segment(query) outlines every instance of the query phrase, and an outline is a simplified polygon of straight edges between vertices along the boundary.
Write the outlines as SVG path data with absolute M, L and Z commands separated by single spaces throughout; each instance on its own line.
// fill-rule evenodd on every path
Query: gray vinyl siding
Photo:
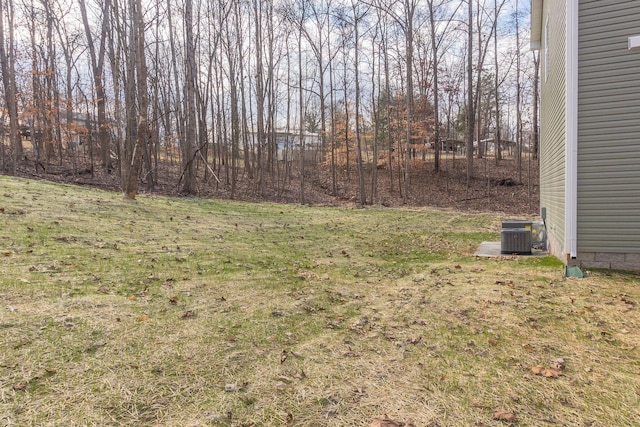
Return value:
M 577 229 L 578 259 L 581 253 L 597 253 L 640 254 L 640 52 L 630 52 L 627 48 L 628 36 L 640 35 L 640 2 L 624 0 L 587 0 L 579 2 L 579 23 L 578 175 L 578 218 Z
M 566 24 L 565 13 L 566 8 L 558 6 L 555 2 L 545 1 L 543 9 L 542 24 L 541 75 L 542 79 L 541 88 L 541 122 L 540 189 L 541 207 L 546 208 L 547 216 L 546 221 L 549 238 L 550 251 L 562 259 L 566 251 L 564 247 L 565 199 L 565 128 L 566 102 L 565 73 L 566 58 L 565 49 Z M 548 38 L 544 35 L 548 16 L 549 21 L 548 30 Z M 548 69 L 548 79 L 545 79 L 546 73 Z M 548 55 L 549 63 L 545 63 Z

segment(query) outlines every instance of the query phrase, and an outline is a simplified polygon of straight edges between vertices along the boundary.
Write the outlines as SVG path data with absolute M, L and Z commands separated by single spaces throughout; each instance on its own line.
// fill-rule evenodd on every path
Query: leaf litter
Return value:
M 560 266 L 552 260 L 503 259 L 480 260 L 471 256 L 480 240 L 500 231 L 495 216 L 405 209 L 352 210 L 167 199 L 143 195 L 132 205 L 118 195 L 41 183 L 38 204 L 18 197 L 5 200 L 7 211 L 24 210 L 19 217 L 0 216 L 3 233 L 14 243 L 0 286 L 5 308 L 0 314 L 1 333 L 10 350 L 3 355 L 0 410 L 12 424 L 43 424 L 42 412 L 61 425 L 109 424 L 112 417 L 134 425 L 204 425 L 217 421 L 233 425 L 369 425 L 376 421 L 432 426 L 498 425 L 508 423 L 539 425 L 551 419 L 564 424 L 630 425 L 640 417 L 637 406 L 639 326 L 637 275 L 595 272 L 580 281 L 563 281 Z M 19 234 L 5 224 L 18 219 L 35 231 Z M 43 231 L 32 255 L 26 252 L 42 225 L 55 223 L 55 228 Z M 75 212 L 49 212 L 47 203 L 69 209 L 65 198 L 73 199 Z M 25 191 L 18 180 L 0 178 L 9 191 Z M 60 271 L 29 271 L 29 266 L 57 266 Z M 57 373 L 43 376 L 42 365 Z M 616 405 L 615 415 L 600 409 Z M 85 239 L 106 245 L 85 245 Z M 373 420 L 372 414 L 391 414 Z

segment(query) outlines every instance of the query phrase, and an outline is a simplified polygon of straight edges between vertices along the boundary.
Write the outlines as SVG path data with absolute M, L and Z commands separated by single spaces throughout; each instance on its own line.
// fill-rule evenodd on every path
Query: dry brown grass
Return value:
M 0 425 L 229 426 L 369 426 L 374 419 L 384 417 L 421 426 L 499 426 L 510 422 L 496 419 L 496 409 L 515 416 L 517 426 L 639 426 L 640 374 L 640 281 L 638 275 L 613 272 L 593 272 L 584 279 L 563 279 L 561 265 L 551 258 L 477 259 L 471 255 L 481 240 L 496 239 L 500 221 L 492 216 L 428 210 L 318 208 L 150 197 L 127 203 L 117 194 L 0 177 L 0 248 L 2 275 L 0 279 Z M 532 367 L 552 368 L 560 357 L 566 365 L 556 378 L 534 374 Z

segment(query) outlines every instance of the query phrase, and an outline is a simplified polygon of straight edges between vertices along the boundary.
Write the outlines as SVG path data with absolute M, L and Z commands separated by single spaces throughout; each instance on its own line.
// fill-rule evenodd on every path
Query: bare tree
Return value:
M 354 30 L 354 64 L 355 86 L 355 127 L 357 151 L 358 181 L 359 184 L 360 204 L 365 205 L 367 200 L 364 173 L 364 169 L 362 152 L 361 123 L 360 100 L 361 95 L 360 88 L 359 66 L 360 56 L 359 26 L 366 14 L 367 10 L 361 11 L 357 1 L 352 0 L 351 7 L 352 5 L 353 19 L 352 23 Z
M 403 175 L 404 189 L 402 192 L 403 202 L 407 204 L 409 197 L 410 171 L 410 165 L 413 135 L 412 123 L 414 118 L 414 110 L 415 106 L 414 97 L 414 35 L 415 19 L 419 0 L 406 0 L 386 2 L 383 0 L 376 0 L 373 6 L 384 11 L 387 16 L 394 20 L 401 30 L 404 36 L 405 76 L 406 84 L 405 101 L 406 109 L 404 159 L 404 171 Z
M 498 37 L 498 33 L 496 28 L 496 34 L 494 40 L 494 88 L 495 114 L 495 133 L 494 137 L 495 153 L 496 162 L 502 159 L 501 127 L 500 102 L 500 93 L 499 70 L 499 60 Z M 494 0 L 494 20 L 497 24 L 499 15 L 498 0 Z
M 2 77 L 5 96 L 9 118 L 9 131 L 10 143 L 12 151 L 12 162 L 11 171 L 15 176 L 18 159 L 23 155 L 22 145 L 18 131 L 18 115 L 16 95 L 15 63 L 14 18 L 14 13 L 13 0 L 0 0 L 0 61 L 2 72 Z M 5 8 L 8 27 L 8 39 L 5 40 L 5 30 L 4 26 L 5 18 Z M 2 144 L 4 148 L 4 142 Z
M 533 145 L 532 152 L 534 159 L 539 160 L 539 126 L 538 122 L 539 108 L 539 74 L 540 58 L 539 51 L 532 51 L 533 60 L 534 76 L 532 86 L 533 84 L 533 108 L 532 119 L 533 135 L 532 133 Z
M 515 24 L 516 38 L 516 50 L 517 48 L 516 57 L 516 156 L 518 172 L 518 182 L 522 183 L 522 126 L 521 103 L 521 93 L 522 91 L 520 79 L 521 69 L 520 40 L 519 27 L 518 0 L 516 0 Z
M 128 115 L 127 123 L 128 127 L 124 153 L 125 166 L 123 170 L 123 191 L 126 199 L 135 199 L 138 189 L 138 179 L 141 166 L 144 147 L 149 142 L 150 136 L 148 118 L 148 110 L 149 104 L 147 88 L 147 81 L 148 75 L 146 62 L 145 41 L 145 29 L 144 16 L 141 0 L 129 0 L 130 33 L 129 35 L 130 47 L 134 54 L 127 56 L 126 64 L 127 70 L 126 77 L 125 92 Z
M 330 15 L 333 1 L 329 0 L 324 5 L 324 10 L 320 10 L 320 7 L 316 1 L 311 1 L 310 4 L 312 12 L 311 14 L 315 27 L 312 32 L 304 29 L 304 34 L 311 47 L 318 64 L 318 94 L 320 113 L 320 133 L 322 149 L 326 151 L 326 120 L 326 110 L 325 79 L 328 63 L 334 60 L 330 52 L 325 56 L 325 46 L 329 49 L 331 31 L 331 27 Z
M 409 198 L 410 170 L 412 130 L 412 123 L 414 115 L 414 106 L 413 63 L 414 52 L 413 50 L 414 40 L 414 20 L 417 4 L 417 0 L 404 0 L 404 23 L 403 28 L 405 37 L 406 67 L 406 103 L 407 105 L 405 153 L 404 181 L 403 202 L 406 204 Z
M 393 140 L 390 129 L 389 124 L 391 117 L 391 84 L 389 59 L 388 34 L 387 25 L 384 25 L 382 44 L 382 59 L 384 66 L 384 71 L 385 81 L 384 85 L 385 113 L 385 120 L 387 127 L 386 131 L 387 153 L 387 162 L 389 186 L 389 191 L 393 193 L 394 192 L 393 153 Z M 379 21 L 386 24 L 383 17 L 379 15 Z
M 432 53 L 433 83 L 433 95 L 434 117 L 434 170 L 437 174 L 440 170 L 440 151 L 441 147 L 440 134 L 439 101 L 439 82 L 438 77 L 439 73 L 438 66 L 439 62 L 438 49 L 438 43 L 436 35 L 436 25 L 434 4 L 433 0 L 428 0 L 429 15 L 431 42 Z
M 184 76 L 184 97 L 185 119 L 185 138 L 183 142 L 183 179 L 182 192 L 185 194 L 197 194 L 197 189 L 196 176 L 197 134 L 198 122 L 196 108 L 196 98 L 197 84 L 195 50 L 195 44 L 193 32 L 194 25 L 193 16 L 193 4 L 192 0 L 185 0 L 184 17 L 185 38 L 184 61 L 185 72 Z
M 300 158 L 300 203 L 305 204 L 305 155 L 304 122 L 303 71 L 302 63 L 303 61 L 303 28 L 306 17 L 305 11 L 303 8 L 300 12 L 299 21 L 298 40 L 297 38 L 298 48 L 298 80 L 299 124 L 299 136 Z
M 438 35 L 436 16 L 438 12 L 438 4 L 434 3 L 434 0 L 427 0 L 429 14 L 430 32 L 432 56 L 433 92 L 434 122 L 434 172 L 438 173 L 440 169 L 441 140 L 440 129 L 440 93 L 439 76 L 440 72 L 439 68 L 440 64 L 440 47 L 443 37 Z M 457 14 L 458 9 L 463 5 L 461 1 L 448 18 L 442 33 L 446 33 L 453 21 L 453 17 Z
M 74 117 L 74 89 L 76 85 L 73 80 L 75 74 L 79 78 L 79 73 L 77 69 L 77 63 L 82 57 L 76 53 L 80 47 L 79 40 L 81 36 L 81 32 L 77 30 L 73 30 L 69 31 L 67 27 L 60 22 L 56 27 L 57 32 L 64 58 L 65 68 L 66 66 L 64 84 L 65 89 L 64 106 L 65 123 L 64 130 L 64 137 L 67 142 L 67 151 L 71 161 L 74 173 L 77 173 L 76 151 L 78 150 L 79 146 L 74 139 L 75 130 L 73 125 Z M 62 165 L 64 160 L 62 150 L 62 135 L 59 136 L 60 158 L 60 164 Z M 64 16 L 70 11 L 65 11 Z M 62 19 L 57 20 L 62 21 Z
M 329 86 L 330 130 L 330 161 L 331 183 L 331 195 L 337 195 L 337 180 L 336 147 L 336 140 L 337 136 L 336 129 L 336 118 L 334 78 L 334 67 L 333 67 L 335 56 L 338 52 L 332 50 L 331 35 L 332 35 L 331 26 L 327 26 L 327 48 L 329 60 L 327 65 L 328 69 Z M 327 8 L 327 16 L 331 13 Z M 326 134 L 326 123 L 324 132 Z
M 97 115 L 98 137 L 101 150 L 101 159 L 103 168 L 108 169 L 112 167 L 110 163 L 110 139 L 106 114 L 106 96 L 104 84 L 104 68 L 107 37 L 111 5 L 111 0 L 105 0 L 102 6 L 101 29 L 99 37 L 99 46 L 96 52 L 94 37 L 91 31 L 91 26 L 88 19 L 85 0 L 78 0 L 81 15 L 86 37 L 90 57 L 94 83 L 95 97 L 95 102 L 97 110 Z
M 370 189 L 371 197 L 371 204 L 377 204 L 378 194 L 377 188 L 378 184 L 378 178 L 377 174 L 378 166 L 378 151 L 381 123 L 381 119 L 379 107 L 379 102 L 381 98 L 379 94 L 381 85 L 381 69 L 380 65 L 381 59 L 380 55 L 376 55 L 376 45 L 381 49 L 382 45 L 378 40 L 379 36 L 382 32 L 382 23 L 378 20 L 374 27 L 374 32 L 371 43 L 371 54 L 372 58 L 371 65 L 371 104 L 373 124 L 373 137 L 371 177 L 371 185 Z M 378 65 L 376 68 L 376 58 L 378 61 Z
M 262 193 L 265 177 L 265 157 L 263 152 L 266 146 L 266 139 L 264 119 L 265 119 L 265 91 L 263 57 L 263 36 L 262 32 L 263 6 L 264 1 L 253 0 L 253 6 L 254 10 L 256 66 L 255 72 L 256 86 L 256 122 L 257 144 L 258 189 Z
M 231 132 L 231 149 L 230 158 L 226 160 L 231 169 L 231 198 L 235 197 L 238 180 L 238 163 L 240 144 L 241 131 L 240 116 L 240 103 L 238 91 L 237 73 L 242 64 L 238 64 L 238 50 L 242 47 L 231 37 L 238 37 L 241 30 L 240 25 L 240 11 L 238 3 L 233 1 L 233 20 L 232 24 L 237 29 L 233 32 L 229 24 L 230 19 L 226 19 L 226 29 L 227 37 L 226 44 L 228 64 L 228 72 L 230 96 Z
M 185 148 L 187 145 L 185 109 L 186 109 L 185 103 L 180 101 L 184 99 L 184 84 L 180 79 L 184 67 L 178 67 L 181 61 L 179 49 L 178 35 L 176 35 L 176 29 L 179 21 L 174 18 L 174 9 L 172 0 L 167 0 L 166 5 L 166 14 L 168 22 L 168 34 L 169 38 L 168 42 L 170 51 L 170 69 L 167 74 L 174 78 L 168 78 L 165 84 L 167 85 L 167 102 L 166 111 L 167 116 L 166 123 L 169 131 L 174 123 L 175 127 L 175 140 L 172 144 L 177 143 L 179 149 L 181 154 L 180 158 L 183 171 L 186 165 L 185 154 Z M 181 175 L 181 180 L 185 177 Z
M 39 165 L 44 168 L 45 157 L 50 153 L 45 153 L 45 141 L 51 141 L 49 121 L 51 114 L 49 107 L 51 102 L 50 96 L 50 76 L 47 70 L 50 52 L 47 40 L 50 29 L 44 13 L 36 3 L 23 4 L 23 11 L 26 16 L 25 22 L 28 30 L 30 44 L 29 48 L 30 70 L 30 94 L 23 94 L 23 101 L 25 105 L 22 116 L 23 122 L 29 129 L 31 145 L 35 158 L 34 162 L 37 173 Z M 44 28 L 46 35 L 41 34 Z
M 473 146 L 475 118 L 473 90 L 473 0 L 468 0 L 468 13 L 467 56 L 467 103 L 465 107 L 465 137 L 466 147 L 467 169 L 467 188 L 470 187 L 471 181 L 473 177 Z

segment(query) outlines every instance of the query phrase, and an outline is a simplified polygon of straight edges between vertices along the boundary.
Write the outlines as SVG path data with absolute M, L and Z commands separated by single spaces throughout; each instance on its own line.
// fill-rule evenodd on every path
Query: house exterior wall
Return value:
M 577 263 L 585 267 L 640 269 L 640 52 L 630 52 L 627 47 L 628 37 L 640 34 L 640 2 L 624 0 L 580 0 L 579 5 L 578 67 L 578 126 Z
M 566 87 L 565 83 L 566 63 L 566 9 L 563 1 L 561 6 L 555 1 L 544 1 L 541 15 L 541 118 L 540 173 L 541 177 L 540 190 L 540 204 L 547 211 L 545 220 L 548 236 L 548 246 L 551 253 L 566 261 L 565 234 L 565 184 L 566 162 L 565 148 L 566 128 Z

